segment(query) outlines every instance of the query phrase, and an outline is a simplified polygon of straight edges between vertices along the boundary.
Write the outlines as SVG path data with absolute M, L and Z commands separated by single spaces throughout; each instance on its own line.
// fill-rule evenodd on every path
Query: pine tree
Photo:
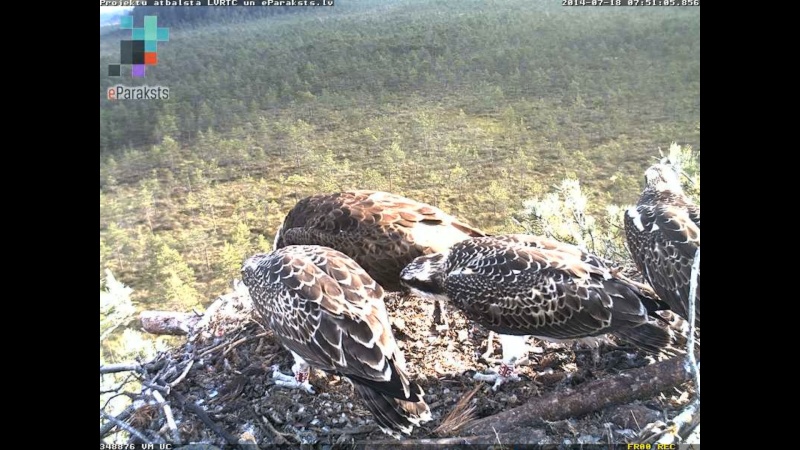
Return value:
M 162 298 L 155 301 L 166 301 L 184 308 L 188 305 L 196 304 L 200 297 L 194 286 L 196 281 L 194 272 L 177 250 L 164 243 L 157 248 L 153 263 L 157 279 L 156 294 Z
M 246 224 L 242 222 L 238 222 L 229 240 L 225 242 L 223 248 L 220 253 L 219 260 L 220 270 L 227 280 L 232 280 L 240 277 L 240 272 L 242 264 L 245 258 L 251 254 L 250 231 Z

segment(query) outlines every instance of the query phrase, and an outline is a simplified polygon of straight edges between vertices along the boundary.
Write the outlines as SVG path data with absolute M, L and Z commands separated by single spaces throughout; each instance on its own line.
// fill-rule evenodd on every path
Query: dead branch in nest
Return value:
M 256 335 L 242 338 L 230 344 L 230 346 L 223 352 L 223 356 L 225 356 L 232 350 L 236 347 L 246 342 L 264 337 L 265 337 L 270 333 L 266 332 L 263 332 Z
M 510 444 L 523 442 L 534 444 L 540 441 L 546 437 L 546 433 L 543 429 L 533 428 L 519 428 L 513 431 L 500 433 L 490 431 L 491 434 L 484 434 L 480 435 L 442 438 L 405 439 L 401 440 L 361 441 L 355 442 L 356 448 L 372 448 L 382 445 L 389 445 L 393 447 L 397 447 L 433 445 L 496 445 L 506 443 Z
M 184 396 L 174 390 L 171 395 L 172 395 L 182 404 L 184 408 L 195 414 L 201 421 L 213 431 L 224 439 L 228 444 L 238 446 L 238 439 L 232 435 L 219 425 L 212 420 L 202 408 L 194 403 L 187 400 Z
M 482 388 L 482 384 L 477 386 L 461 398 L 450 412 L 433 431 L 433 434 L 437 436 L 452 436 L 465 426 L 471 423 L 474 419 L 476 409 L 475 405 L 470 405 L 471 400 L 478 390 Z
M 157 403 L 161 406 L 166 418 L 167 425 L 172 433 L 173 443 L 176 445 L 181 445 L 181 440 L 176 423 L 174 419 L 170 405 L 166 401 L 159 391 L 153 391 L 152 394 Z
M 227 340 L 223 342 L 208 349 L 204 350 L 201 354 L 196 357 L 198 358 L 203 358 L 220 349 L 229 345 L 230 344 Z M 237 333 L 235 337 L 233 339 L 238 338 L 241 333 Z
M 682 410 L 682 412 L 676 416 L 666 424 L 661 421 L 651 424 L 640 433 L 641 443 L 675 444 L 683 442 L 684 438 L 688 437 L 699 424 L 700 420 L 700 403 L 698 398 Z
M 139 318 L 143 330 L 149 333 L 159 335 L 188 335 L 202 318 L 194 313 L 189 313 L 166 311 L 141 311 Z
M 543 424 L 544 421 L 554 421 L 578 416 L 610 406 L 628 403 L 638 399 L 648 398 L 691 379 L 684 366 L 684 358 L 674 358 L 669 360 L 627 371 L 613 377 L 585 383 L 576 388 L 533 399 L 520 406 L 476 421 L 464 429 L 464 435 L 485 435 L 495 430 L 502 433 L 513 430 L 521 425 Z
M 110 415 L 101 409 L 100 412 L 101 416 L 114 424 L 114 425 L 127 432 L 132 436 L 135 437 L 141 441 L 146 444 L 153 444 L 157 443 L 161 444 L 165 443 L 164 440 L 157 436 L 153 440 L 147 437 L 139 431 L 129 425 L 125 422 L 116 418 L 116 417 Z
M 192 367 L 194 363 L 194 359 L 190 360 L 186 367 L 180 375 L 180 376 L 173 381 L 168 384 L 169 388 L 173 388 L 177 385 L 182 381 L 183 381 Z
M 165 395 L 169 395 L 171 390 L 170 390 L 169 386 L 165 387 L 154 383 L 142 382 L 143 386 L 162 393 Z
M 285 438 L 286 434 L 280 432 L 276 429 L 274 427 L 268 419 L 262 415 L 261 418 L 263 422 L 267 428 L 274 437 L 275 444 L 280 445 L 284 445 L 289 444 L 289 441 Z
M 117 364 L 109 364 L 100 366 L 100 374 L 106 374 L 122 372 L 131 371 L 143 371 L 143 367 L 138 363 L 121 363 Z
M 109 434 L 114 427 L 116 427 L 118 422 L 123 422 L 129 418 L 133 413 L 135 409 L 132 404 L 125 409 L 121 413 L 114 417 L 115 420 L 109 420 L 100 427 L 100 439 L 102 440 L 105 436 Z

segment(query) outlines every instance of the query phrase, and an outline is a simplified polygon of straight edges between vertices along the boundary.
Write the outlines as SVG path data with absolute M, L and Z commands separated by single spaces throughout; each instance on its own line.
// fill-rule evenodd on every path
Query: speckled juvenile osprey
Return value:
M 430 205 L 386 192 L 359 190 L 330 194 L 321 194 L 302 199 L 287 215 L 275 238 L 274 249 L 290 245 L 322 245 L 341 251 L 355 260 L 386 290 L 398 292 L 401 288 L 399 278 L 401 270 L 416 257 L 445 250 L 455 243 L 471 237 L 485 236 L 483 232 Z
M 624 217 L 627 242 L 633 258 L 639 269 L 660 298 L 669 305 L 671 309 L 685 318 L 689 318 L 689 295 L 691 280 L 691 269 L 696 252 L 700 245 L 700 208 L 684 195 L 677 173 L 671 165 L 661 163 L 651 166 L 645 173 L 645 188 L 636 206 L 629 209 Z M 700 278 L 698 273 L 696 295 L 696 325 L 699 326 L 700 312 Z
M 277 373 L 273 375 L 284 382 L 279 384 L 302 388 L 313 393 L 308 380 L 309 366 L 344 376 L 350 380 L 383 431 L 396 437 L 398 431 L 409 434 L 414 426 L 431 419 L 429 408 L 423 399 L 424 392 L 420 386 L 410 380 L 405 370 L 404 358 L 393 337 L 383 300 L 384 290 L 354 261 L 339 251 L 319 246 L 289 246 L 267 254 L 258 254 L 245 261 L 242 271 L 244 283 L 248 288 L 254 304 L 267 326 L 293 355 L 295 379 L 286 380 Z
M 503 235 L 471 239 L 455 244 L 447 251 L 417 258 L 402 271 L 401 280 L 410 290 L 424 296 L 447 299 L 464 312 L 469 319 L 500 335 L 503 348 L 503 361 L 494 388 L 513 374 L 513 364 L 527 354 L 522 337 L 529 335 L 552 340 L 578 339 L 612 333 L 651 352 L 657 352 L 670 344 L 670 332 L 663 326 L 659 326 L 650 316 L 654 312 L 668 307 L 651 295 L 646 295 L 638 286 L 618 276 L 605 260 L 582 251 L 576 247 L 550 239 L 531 235 Z

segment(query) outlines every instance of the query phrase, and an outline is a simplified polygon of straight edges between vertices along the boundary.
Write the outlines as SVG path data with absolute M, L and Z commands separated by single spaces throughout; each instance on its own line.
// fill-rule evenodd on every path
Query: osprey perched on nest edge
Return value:
M 423 399 L 424 391 L 406 374 L 404 358 L 394 339 L 383 300 L 384 290 L 354 261 L 339 251 L 319 246 L 289 246 L 267 254 L 258 254 L 246 260 L 242 268 L 243 280 L 249 291 L 255 306 L 267 326 L 295 358 L 294 379 L 275 373 L 274 378 L 283 379 L 281 384 L 302 388 L 313 394 L 308 378 L 310 366 L 348 378 L 384 432 L 399 438 L 398 431 L 409 434 L 414 426 L 431 419 L 429 407 Z
M 685 318 L 689 319 L 689 294 L 691 282 L 691 271 L 697 249 L 700 247 L 700 207 L 692 202 L 684 193 L 679 180 L 679 174 L 672 165 L 662 162 L 647 169 L 645 173 L 645 187 L 636 206 L 629 209 L 624 218 L 626 236 L 629 249 L 638 268 L 659 297 L 670 306 L 673 311 Z M 696 295 L 696 326 L 700 325 L 700 279 L 698 271 Z

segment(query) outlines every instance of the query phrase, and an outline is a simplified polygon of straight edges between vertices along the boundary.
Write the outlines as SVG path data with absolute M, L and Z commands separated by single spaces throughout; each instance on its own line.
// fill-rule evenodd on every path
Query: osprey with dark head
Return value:
M 543 237 L 528 235 L 503 235 L 471 239 L 455 244 L 446 252 L 418 257 L 402 271 L 401 280 L 408 289 L 420 295 L 449 301 L 464 312 L 468 318 L 501 335 L 503 342 L 504 366 L 513 366 L 514 359 L 521 359 L 524 341 L 513 337 L 530 335 L 542 338 L 558 340 L 586 338 L 612 333 L 651 352 L 658 352 L 671 343 L 669 331 L 655 323 L 652 314 L 668 307 L 653 296 L 642 291 L 639 286 L 619 276 L 607 261 L 571 245 Z M 512 373 L 503 366 L 501 372 Z
M 697 249 L 700 247 L 700 206 L 693 203 L 684 193 L 680 183 L 679 175 L 671 164 L 659 163 L 648 168 L 645 173 L 645 187 L 636 206 L 629 209 L 624 218 L 626 237 L 629 249 L 638 268 L 660 298 L 669 305 L 673 311 L 685 318 L 689 318 L 689 294 L 691 282 L 691 271 Z M 700 311 L 700 279 L 698 271 L 695 300 L 696 310 L 696 323 L 699 327 Z
M 431 419 L 429 408 L 423 398 L 424 392 L 406 373 L 404 358 L 394 339 L 383 300 L 384 290 L 356 262 L 341 252 L 321 246 L 288 246 L 267 254 L 258 254 L 246 260 L 242 270 L 243 280 L 264 323 L 294 356 L 295 386 L 313 392 L 308 382 L 309 366 L 346 377 L 350 380 L 383 431 L 394 436 L 399 432 L 409 434 L 414 426 Z
M 337 193 L 316 195 L 300 200 L 287 215 L 275 238 L 274 249 L 290 245 L 323 245 L 337 250 L 351 257 L 368 272 L 370 276 L 385 289 L 391 291 L 401 291 L 400 273 L 403 268 L 417 257 L 445 250 L 455 243 L 472 237 L 485 236 L 483 232 L 433 206 L 391 193 L 376 191 L 359 190 Z

